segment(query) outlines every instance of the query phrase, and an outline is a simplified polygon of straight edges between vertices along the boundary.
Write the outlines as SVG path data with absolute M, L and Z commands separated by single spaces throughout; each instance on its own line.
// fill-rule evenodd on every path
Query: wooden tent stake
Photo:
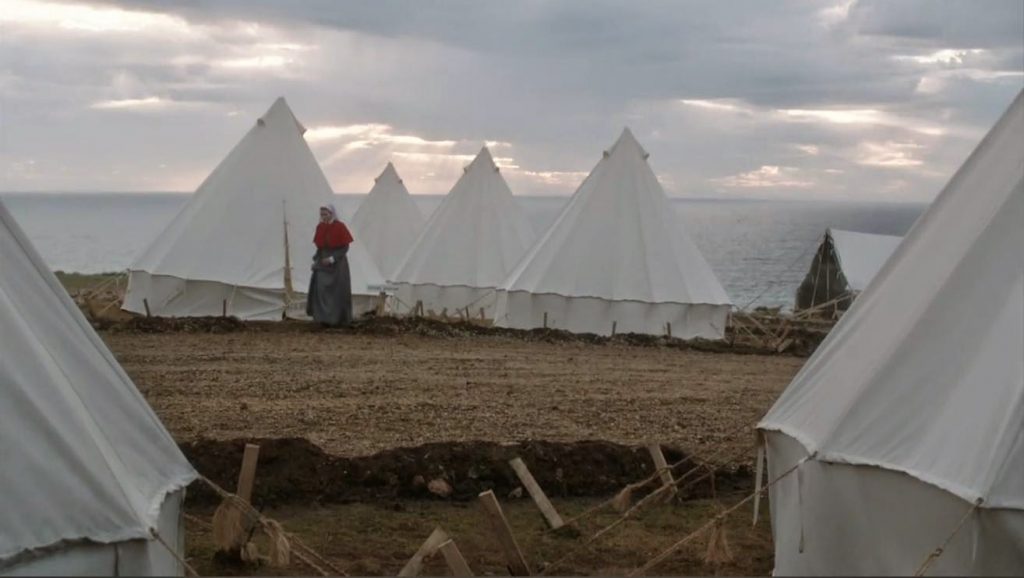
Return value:
M 467 563 L 454 541 L 450 539 L 441 545 L 439 549 L 443 555 L 454 577 L 470 577 L 474 576 Z
M 224 299 L 222 303 L 222 317 L 226 318 L 227 316 L 227 310 L 228 308 L 226 299 Z
M 151 317 L 151 314 L 150 307 L 148 303 L 148 299 L 144 298 L 143 301 L 144 306 L 147 318 Z
M 548 313 L 545 311 L 543 315 L 543 328 L 546 329 L 548 328 Z
M 670 339 L 672 336 L 672 326 L 670 322 L 669 322 L 666 324 L 667 328 L 667 335 Z
M 236 494 L 242 499 L 250 503 L 254 486 L 255 474 L 257 465 L 260 446 L 255 444 L 246 444 L 243 455 L 242 465 L 239 476 Z
M 441 527 L 436 527 L 417 551 L 401 570 L 397 575 L 403 577 L 417 576 L 421 572 L 423 560 L 427 557 L 435 553 L 443 543 L 450 541 L 448 534 Z
M 671 486 L 668 496 L 674 495 L 677 491 L 676 485 L 672 473 L 669 469 L 667 461 L 661 449 L 660 444 L 649 444 L 647 448 L 651 456 L 656 469 L 659 473 L 660 478 L 663 486 Z
M 479 494 L 479 500 L 490 521 L 493 531 L 501 546 L 508 564 L 509 573 L 513 576 L 531 576 L 531 571 L 525 558 L 516 540 L 500 505 L 492 490 L 488 490 Z
M 526 465 L 521 458 L 517 457 L 509 462 L 511 466 L 539 509 L 552 530 L 557 530 L 565 525 L 563 520 L 532 475 Z
M 248 536 L 257 520 L 245 514 L 244 509 L 238 504 L 251 504 L 256 469 L 259 451 L 259 446 L 254 444 L 246 444 L 244 451 L 235 495 L 239 501 L 224 500 L 214 513 L 212 523 L 214 540 L 220 551 L 231 554 L 242 560 L 242 550 L 248 540 Z
M 612 326 L 612 336 L 615 336 L 617 332 L 617 321 L 613 321 Z

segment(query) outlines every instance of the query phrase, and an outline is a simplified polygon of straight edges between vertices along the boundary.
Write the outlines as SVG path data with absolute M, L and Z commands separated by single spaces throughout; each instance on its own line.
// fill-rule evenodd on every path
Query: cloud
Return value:
M 787 167 L 772 165 L 763 165 L 757 169 L 735 175 L 714 179 L 716 183 L 722 186 L 734 188 L 777 189 L 808 188 L 816 185 L 815 181 L 804 175 L 802 170 L 794 167 Z
M 23 25 L 46 28 L 55 26 L 60 29 L 90 33 L 116 34 L 121 33 L 148 33 L 152 32 L 186 34 L 190 31 L 187 23 L 180 17 L 158 12 L 150 12 L 127 10 L 114 7 L 100 7 L 70 2 L 52 2 L 36 0 L 4 0 L 3 8 L 0 12 L 0 23 L 11 25 Z
M 105 100 L 92 103 L 89 108 L 97 110 L 118 110 L 141 111 L 153 111 L 171 108 L 177 106 L 187 106 L 197 104 L 176 101 L 155 96 L 147 96 L 149 97 Z
M 586 178 L 589 173 L 585 171 L 538 171 L 525 170 L 521 173 L 525 177 L 541 184 L 565 188 L 570 187 L 575 188 Z
M 922 160 L 914 157 L 914 152 L 924 148 L 920 145 L 912 142 L 888 142 L 865 142 L 860 144 L 860 152 L 856 162 L 863 165 L 894 168 L 907 168 L 918 167 L 924 164 Z
M 392 0 L 371 2 L 244 0 L 90 0 L 6 0 L 0 15 L 0 94 L 5 106 L 5 127 L 0 139 L 0 169 L 12 159 L 44 159 L 30 180 L 10 170 L 0 188 L 194 188 L 277 96 L 287 96 L 333 186 L 342 193 L 366 191 L 385 162 L 394 158 L 414 192 L 446 192 L 479 146 L 487 142 L 506 163 L 503 173 L 518 194 L 570 193 L 626 124 L 633 127 L 672 194 L 701 196 L 753 192 L 833 198 L 926 199 L 934 195 L 1024 83 L 1020 0 L 931 4 L 910 0 L 902 2 L 781 0 L 768 6 L 758 0 L 624 3 L 612 0 L 525 1 L 509 4 L 456 0 L 441 4 Z M 889 143 L 915 143 L 919 148 L 877 149 Z M 895 171 L 904 184 L 890 186 Z
M 251 69 L 266 68 L 280 68 L 295 62 L 295 60 L 278 54 L 268 54 L 256 56 L 219 60 L 214 64 L 227 68 Z

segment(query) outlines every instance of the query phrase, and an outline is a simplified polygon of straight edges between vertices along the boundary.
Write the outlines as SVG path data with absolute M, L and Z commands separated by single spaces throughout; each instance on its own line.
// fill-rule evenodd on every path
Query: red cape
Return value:
M 345 224 L 337 220 L 330 223 L 318 223 L 314 237 L 314 243 L 318 249 L 331 248 L 331 249 L 351 244 L 354 239 Z

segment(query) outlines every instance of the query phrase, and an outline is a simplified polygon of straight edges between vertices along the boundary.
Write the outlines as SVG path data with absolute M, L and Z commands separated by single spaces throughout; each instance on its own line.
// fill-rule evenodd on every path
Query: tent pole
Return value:
M 283 217 L 284 263 L 283 281 L 284 285 L 284 291 L 283 302 L 284 310 L 282 314 L 282 319 L 287 318 L 288 310 L 291 304 L 291 294 L 293 289 L 292 284 L 290 254 L 290 248 L 288 234 L 288 226 L 286 206 L 286 200 L 282 200 Z
M 821 271 L 823 256 L 826 248 L 825 244 L 830 242 L 830 238 L 828 232 L 826 232 L 823 238 L 822 245 L 819 249 L 817 257 L 818 257 L 818 262 L 815 271 L 815 278 L 811 298 L 810 307 L 812 308 L 815 306 L 816 302 L 818 287 Z

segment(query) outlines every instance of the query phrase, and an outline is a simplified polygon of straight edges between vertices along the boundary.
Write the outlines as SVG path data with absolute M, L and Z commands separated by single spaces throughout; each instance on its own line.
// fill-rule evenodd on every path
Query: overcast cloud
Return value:
M 493 2 L 196 0 L 94 1 L 0 0 L 0 191 L 192 191 L 277 96 L 284 95 L 308 130 L 306 137 L 337 193 L 367 192 L 387 160 L 393 160 L 413 193 L 445 193 L 480 146 L 489 143 L 514 191 L 520 194 L 570 194 L 626 124 L 634 130 L 670 195 L 704 197 L 804 198 L 914 201 L 931 199 L 1024 85 L 1024 1 L 950 1 L 621 1 L 591 0 Z

